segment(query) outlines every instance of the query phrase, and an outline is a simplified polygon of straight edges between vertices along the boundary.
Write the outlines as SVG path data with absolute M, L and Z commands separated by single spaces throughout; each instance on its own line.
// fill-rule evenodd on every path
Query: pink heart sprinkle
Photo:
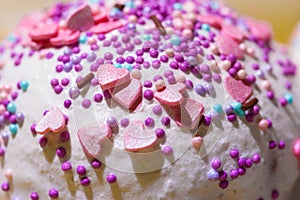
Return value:
M 104 124 L 100 124 L 102 125 L 91 125 L 80 128 L 77 133 L 82 147 L 85 153 L 89 156 L 93 158 L 98 158 L 101 154 L 102 146 L 104 142 L 108 140 L 112 137 L 112 133 L 110 128 L 106 125 Z
M 218 29 L 221 29 L 222 24 L 222 20 L 223 21 L 221 17 L 216 16 L 212 15 L 200 15 L 199 17 L 198 15 L 198 20 L 202 23 L 204 23 L 209 24 L 209 25 Z
M 182 103 L 184 98 L 183 97 L 182 92 L 183 94 L 186 90 L 186 89 L 185 85 L 182 83 L 177 83 L 175 84 L 166 86 L 164 90 L 155 92 L 154 96 L 161 104 L 169 106 L 176 106 Z
M 239 42 L 242 42 L 246 36 L 246 33 L 241 30 L 235 26 L 231 25 L 223 24 L 222 27 L 222 34 L 223 34 Z
M 181 125 L 182 125 L 186 127 L 190 127 L 188 128 L 193 129 L 198 125 L 201 115 L 204 111 L 204 106 L 200 103 L 188 97 L 182 107 L 180 108 L 180 112 L 177 113 L 176 119 L 175 121 Z
M 130 81 L 130 74 L 128 70 L 123 68 L 115 68 L 113 65 L 109 64 L 103 64 L 98 68 L 97 75 L 100 86 L 103 90 L 109 89 L 114 87 L 117 85 L 121 85 Z
M 53 107 L 39 120 L 35 128 L 36 132 L 40 134 L 44 134 L 50 132 L 58 133 L 59 132 L 63 130 L 65 126 L 65 119 L 63 114 L 59 108 L 55 107 Z
M 109 20 L 107 13 L 105 10 L 101 10 L 97 13 L 93 14 L 93 16 L 95 24 L 101 23 L 104 22 L 108 22 Z
M 107 22 L 99 23 L 100 24 L 94 26 L 89 30 L 92 32 L 96 34 L 105 34 L 114 30 L 122 27 L 123 25 L 124 24 L 120 21 L 111 21 Z
M 228 92 L 232 97 L 232 98 L 238 102 L 242 103 L 246 102 L 246 100 L 250 98 L 252 94 L 252 87 L 245 84 L 240 80 L 237 80 L 230 76 L 226 76 L 224 84 L 225 84 L 225 87 Z
M 110 91 L 112 98 L 121 105 L 127 109 L 132 110 L 136 110 L 134 109 L 138 106 L 142 99 L 142 85 L 140 81 L 136 79 L 132 79 L 128 84 L 117 85 L 112 89 Z
M 73 31 L 85 31 L 91 28 L 94 24 L 94 20 L 91 8 L 87 5 L 83 5 L 71 14 L 69 18 L 67 20 L 67 28 L 68 28 Z
M 60 46 L 69 45 L 73 44 L 77 42 L 80 36 L 80 32 L 78 31 L 72 31 L 68 29 L 61 29 L 56 37 L 50 39 L 50 43 L 54 46 Z
M 126 150 L 132 152 L 138 151 L 140 150 L 147 149 L 154 146 L 157 140 L 156 133 L 155 135 L 154 131 L 146 130 L 145 131 L 143 122 L 139 121 L 130 121 L 130 123 L 127 128 L 126 131 L 124 138 L 125 151 Z
M 243 51 L 240 49 L 239 44 L 239 43 L 230 37 L 226 35 L 221 32 L 222 33 L 217 36 L 216 37 L 216 44 L 220 53 L 223 54 L 227 55 L 231 54 L 235 55 L 238 59 L 243 59 Z
M 29 35 L 34 41 L 47 40 L 51 38 L 52 37 L 56 36 L 58 33 L 58 25 L 56 23 L 52 23 L 48 22 L 50 23 L 42 23 L 37 26 L 33 28 L 29 31 Z
M 272 28 L 270 24 L 264 21 L 262 21 L 250 18 L 247 18 L 246 20 L 246 24 L 247 24 L 249 28 L 251 33 L 256 37 L 259 39 L 266 41 L 270 39 L 271 39 L 272 35 Z

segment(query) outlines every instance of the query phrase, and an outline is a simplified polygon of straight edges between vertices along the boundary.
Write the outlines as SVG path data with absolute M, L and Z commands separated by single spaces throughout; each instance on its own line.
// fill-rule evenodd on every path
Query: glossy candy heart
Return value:
M 116 85 L 116 87 L 112 88 L 110 91 L 112 98 L 121 105 L 127 109 L 132 110 L 136 110 L 134 109 L 138 106 L 142 99 L 142 85 L 140 81 L 136 79 L 132 79 L 128 84 Z
M 92 28 L 89 30 L 95 34 L 105 34 L 114 30 L 122 27 L 123 25 L 124 24 L 120 21 L 108 21 L 110 22 L 106 22 L 100 23 L 92 27 Z
M 186 127 L 190 127 L 188 128 L 193 129 L 198 125 L 201 115 L 204 111 L 204 106 L 200 103 L 190 98 L 187 98 L 182 106 L 181 105 L 180 111 L 177 115 L 175 121 Z
M 249 28 L 251 33 L 257 38 L 265 41 L 271 39 L 272 35 L 272 28 L 270 24 L 266 22 L 257 20 L 255 19 L 249 18 L 246 20 L 246 24 L 247 24 Z
M 114 87 L 117 85 L 121 85 L 130 81 L 130 74 L 128 70 L 123 68 L 115 68 L 113 65 L 109 64 L 103 64 L 98 68 L 97 75 L 100 86 L 103 90 L 109 89 Z
M 58 34 L 57 36 L 50 39 L 50 43 L 54 46 L 60 46 L 69 45 L 73 44 L 77 42 L 80 36 L 80 32 L 78 31 L 72 31 L 68 29 L 60 29 Z
M 243 59 L 243 51 L 240 49 L 239 44 L 237 41 L 226 35 L 221 32 L 222 33 L 217 36 L 216 37 L 216 44 L 220 53 L 223 54 L 227 55 L 231 54 L 235 55 L 238 59 Z
M 56 23 L 52 23 L 48 22 L 50 23 L 42 23 L 37 26 L 33 28 L 29 31 L 29 35 L 31 38 L 31 39 L 35 41 L 48 40 L 53 37 L 57 35 L 59 29 L 57 24 Z
M 222 18 L 214 15 L 200 15 L 199 17 L 198 15 L 198 20 L 202 23 L 204 23 L 209 24 L 209 25 L 218 29 L 221 29 L 223 19 L 222 21 Z
M 154 95 L 154 96 L 161 104 L 169 106 L 176 106 L 182 103 L 184 98 L 183 97 L 182 92 L 183 94 L 186 90 L 186 88 L 184 84 L 182 83 L 177 83 L 172 85 L 168 85 L 161 91 L 156 91 Z
M 157 140 L 156 133 L 155 135 L 154 131 L 146 130 L 145 131 L 143 122 L 139 121 L 130 121 L 129 127 L 128 125 L 124 138 L 125 151 L 126 150 L 132 152 L 147 149 L 154 146 Z
M 36 125 L 35 129 L 37 133 L 42 134 L 49 133 L 47 132 L 52 132 L 57 133 L 63 130 L 65 126 L 65 119 L 63 114 L 59 108 L 55 107 L 53 107 L 40 119 Z
M 239 42 L 242 42 L 246 36 L 246 33 L 241 30 L 235 26 L 231 25 L 223 24 L 222 27 L 222 34 L 223 34 Z
M 67 20 L 67 28 L 68 28 L 73 31 L 85 31 L 91 28 L 94 24 L 94 20 L 91 8 L 88 5 L 84 5 L 80 7 L 71 14 Z
M 242 103 L 246 102 L 247 99 L 251 97 L 252 93 L 252 87 L 245 84 L 240 80 L 237 80 L 230 76 L 227 76 L 225 79 L 224 83 L 225 87 L 228 92 L 232 97 L 232 98 L 238 102 Z
M 102 144 L 110 138 L 112 137 L 112 133 L 110 128 L 105 124 L 100 124 L 102 125 L 94 124 L 96 125 L 91 125 L 80 128 L 77 133 L 82 147 L 85 153 L 89 156 L 93 158 L 96 158 L 100 156 L 102 148 Z

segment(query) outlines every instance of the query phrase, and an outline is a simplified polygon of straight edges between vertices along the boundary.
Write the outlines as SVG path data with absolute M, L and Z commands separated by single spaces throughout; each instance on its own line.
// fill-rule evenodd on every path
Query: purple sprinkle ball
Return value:
M 165 136 L 165 132 L 164 129 L 160 128 L 157 128 L 155 131 L 157 138 L 163 138 Z
M 261 159 L 259 154 L 253 154 L 252 157 L 252 162 L 256 164 L 260 162 Z
M 222 180 L 224 181 L 220 181 L 219 186 L 221 189 L 226 189 L 227 188 L 229 184 L 227 180 Z
M 129 119 L 127 118 L 123 118 L 120 123 L 122 127 L 127 127 L 129 124 Z
M 65 131 L 61 133 L 60 136 L 60 140 L 61 142 L 65 142 L 69 140 L 70 139 L 70 135 L 68 131 Z
M 106 179 L 108 183 L 113 184 L 111 183 L 115 183 L 117 181 L 117 177 L 112 173 L 108 175 Z
M 230 156 L 234 159 L 239 157 L 239 153 L 238 149 L 232 149 L 230 152 Z
M 39 200 L 39 196 L 37 192 L 32 192 L 30 196 L 31 200 Z
M 86 173 L 86 168 L 84 166 L 80 165 L 78 165 L 76 169 L 77 174 L 80 175 L 84 176 Z
M 51 189 L 50 189 L 48 193 L 49 197 L 54 199 L 58 198 L 59 194 L 58 190 L 54 188 L 53 188 Z
M 238 168 L 238 173 L 241 177 L 242 176 L 246 173 L 246 168 L 242 167 Z
M 279 193 L 278 190 L 274 189 L 274 191 L 273 189 L 271 195 L 272 199 L 277 199 L 279 197 Z
M 102 164 L 99 160 L 95 159 L 91 162 L 92 167 L 95 169 L 99 169 L 102 165 Z
M 48 142 L 48 139 L 44 136 L 40 138 L 39 143 L 42 148 L 46 146 Z
M 66 149 L 63 147 L 59 147 L 58 149 L 57 147 L 56 154 L 59 158 L 64 158 L 66 154 Z
M 149 117 L 148 116 L 145 120 L 145 125 L 148 127 L 153 127 L 154 126 L 154 122 L 153 118 Z
M 172 147 L 167 145 L 168 146 L 164 146 L 162 150 L 162 153 L 167 156 L 171 155 L 173 152 L 173 151 Z
M 278 148 L 281 150 L 285 148 L 285 142 L 282 140 L 281 139 L 278 143 Z
M 171 121 L 169 117 L 165 116 L 163 118 L 162 116 L 161 123 L 165 126 L 169 126 Z
M 221 166 L 221 162 L 218 158 L 214 158 L 211 162 L 211 167 L 216 170 L 218 170 Z
M 9 183 L 7 182 L 3 182 L 1 186 L 1 189 L 6 192 L 9 191 L 10 187 Z
M 230 172 L 230 176 L 232 179 L 236 179 L 237 178 L 239 174 L 237 169 L 232 169 Z
M 95 94 L 94 97 L 94 101 L 98 103 L 102 102 L 103 98 L 103 96 L 102 95 L 98 93 L 99 94 Z
M 90 185 L 90 179 L 87 177 L 82 177 L 80 180 L 81 185 L 86 186 Z
M 69 161 L 65 161 L 67 162 L 62 163 L 61 168 L 63 171 L 68 171 L 72 169 L 72 166 L 70 162 Z
M 227 179 L 228 175 L 225 171 L 221 170 L 220 172 L 219 170 L 219 180 L 222 181 Z

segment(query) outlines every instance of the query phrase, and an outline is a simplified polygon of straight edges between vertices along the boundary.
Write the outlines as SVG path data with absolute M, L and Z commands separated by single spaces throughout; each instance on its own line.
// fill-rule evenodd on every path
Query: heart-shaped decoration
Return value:
M 87 5 L 84 5 L 80 7 L 71 14 L 67 20 L 67 28 L 68 28 L 73 31 L 85 31 L 91 28 L 94 24 L 94 20 L 91 8 Z
M 186 90 L 186 88 L 184 84 L 178 82 L 178 83 L 171 85 L 166 86 L 163 90 L 155 92 L 154 96 L 161 104 L 169 106 L 176 106 L 182 103 L 184 99 L 183 95 L 182 95 Z
M 213 15 L 201 15 L 197 17 L 199 18 L 198 19 L 201 23 L 205 23 L 210 25 L 211 26 L 215 27 L 217 29 L 221 29 L 222 24 L 223 22 L 221 21 L 223 21 L 221 17 Z
M 180 112 L 178 112 L 175 120 L 177 124 L 184 125 L 182 126 L 189 127 L 190 129 L 194 129 L 198 125 L 201 115 L 204 111 L 204 106 L 200 103 L 190 98 L 186 98 L 184 103 L 180 108 Z
M 96 158 L 100 156 L 101 154 L 102 147 L 101 145 L 112 137 L 112 133 L 110 128 L 105 124 L 100 124 L 102 125 L 94 124 L 96 125 L 91 125 L 80 128 L 77 133 L 78 135 L 79 140 L 83 149 L 86 154 L 92 158 Z
M 139 121 L 130 121 L 129 127 L 128 125 L 124 138 L 125 151 L 126 150 L 130 152 L 133 152 L 141 150 L 147 149 L 154 146 L 157 140 L 156 133 L 155 135 L 154 131 L 146 130 L 145 131 L 143 122 Z
M 242 42 L 246 36 L 246 33 L 241 30 L 235 26 L 231 25 L 223 24 L 222 27 L 222 34 L 223 34 L 239 42 Z
M 92 27 L 92 28 L 89 30 L 95 34 L 105 34 L 114 30 L 122 27 L 123 25 L 124 24 L 120 21 L 110 21 L 106 22 L 100 23 Z
M 98 12 L 94 13 L 93 12 L 93 16 L 95 24 L 98 24 L 104 22 L 108 22 L 109 20 L 107 12 L 104 10 L 99 10 Z
M 238 59 L 243 59 L 243 51 L 240 49 L 239 44 L 237 41 L 226 35 L 221 33 L 216 38 L 216 44 L 220 53 L 223 54 L 227 55 L 231 54 L 235 55 Z
M 41 23 L 37 26 L 36 26 L 29 31 L 29 33 L 28 33 L 32 40 L 35 41 L 48 40 L 52 37 L 56 36 L 58 33 L 58 29 L 59 31 L 58 25 L 56 23 L 52 23 L 48 22 L 50 23 Z
M 266 22 L 257 20 L 255 19 L 249 18 L 246 20 L 246 24 L 247 24 L 249 28 L 251 33 L 256 37 L 259 39 L 267 41 L 267 40 L 271 39 L 272 35 L 272 28 L 270 24 Z
M 53 107 L 40 119 L 36 125 L 35 129 L 37 133 L 42 134 L 49 133 L 47 132 L 52 132 L 57 133 L 63 130 L 65 126 L 65 119 L 63 114 L 59 108 L 57 107 Z
M 50 39 L 50 43 L 54 46 L 60 46 L 69 45 L 73 44 L 77 42 L 80 36 L 80 31 L 72 31 L 68 29 L 60 29 L 58 34 L 57 36 Z
M 142 99 L 142 84 L 139 80 L 135 79 L 133 79 L 127 84 L 117 85 L 113 88 L 110 91 L 112 98 L 121 105 L 127 109 L 132 110 L 136 110 L 134 109 L 138 106 Z
M 246 100 L 250 98 L 252 94 L 252 87 L 245 84 L 240 80 L 237 80 L 230 76 L 227 76 L 224 81 L 225 87 L 228 92 L 232 97 L 232 98 L 238 102 L 242 103 L 246 102 Z
M 113 65 L 109 64 L 103 64 L 98 68 L 97 75 L 100 86 L 103 90 L 109 89 L 114 87 L 117 85 L 121 85 L 130 81 L 130 74 L 128 70 L 123 68 L 115 68 Z

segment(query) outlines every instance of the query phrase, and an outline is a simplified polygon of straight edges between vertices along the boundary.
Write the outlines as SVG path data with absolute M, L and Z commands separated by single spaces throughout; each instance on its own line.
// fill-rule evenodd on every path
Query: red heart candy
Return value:
M 103 22 L 108 22 L 109 20 L 107 13 L 105 10 L 101 10 L 98 12 L 93 14 L 93 16 L 95 24 L 97 24 Z
M 99 23 L 100 24 L 94 26 L 89 30 L 92 32 L 96 34 L 105 34 L 114 30 L 122 27 L 123 25 L 124 24 L 120 21 L 111 21 L 107 22 Z
M 225 84 L 225 87 L 228 92 L 232 97 L 232 98 L 238 102 L 242 103 L 246 102 L 247 99 L 251 97 L 252 93 L 252 87 L 245 84 L 240 80 L 237 80 L 230 76 L 226 76 L 224 84 Z
M 65 119 L 63 114 L 59 108 L 55 107 L 53 107 L 40 119 L 36 125 L 35 129 L 37 133 L 42 134 L 49 133 L 47 132 L 52 132 L 57 133 L 63 130 L 65 126 Z
M 94 20 L 91 8 L 87 5 L 83 5 L 71 14 L 69 18 L 67 20 L 67 28 L 68 28 L 73 31 L 85 31 L 91 28 L 94 24 Z
M 142 85 L 140 81 L 136 79 L 132 79 L 128 84 L 117 85 L 112 89 L 110 91 L 112 98 L 121 105 L 127 109 L 132 110 L 136 110 L 134 109 L 138 106 L 142 99 Z
M 59 29 L 57 24 L 56 23 L 52 23 L 48 22 L 49 23 L 42 23 L 37 26 L 33 28 L 29 31 L 29 36 L 33 39 L 31 40 L 37 41 L 44 40 L 48 40 L 52 37 L 57 35 L 58 33 L 58 29 Z
M 73 44 L 77 42 L 80 36 L 80 32 L 78 31 L 72 31 L 68 29 L 61 29 L 56 37 L 50 39 L 50 43 L 54 46 L 60 46 L 69 45 Z
M 223 54 L 227 54 L 225 55 L 231 54 L 235 55 L 238 59 L 243 59 L 243 52 L 241 49 L 240 50 L 239 43 L 230 37 L 226 35 L 221 33 L 216 38 L 216 44 L 220 53 Z
M 182 93 L 184 93 L 186 89 L 185 85 L 183 83 L 179 83 L 178 81 L 178 83 L 171 85 L 166 86 L 164 90 L 155 92 L 154 96 L 161 104 L 169 106 L 176 106 L 182 103 L 184 98 L 183 97 Z
M 157 140 L 156 133 L 155 135 L 154 131 L 146 130 L 145 131 L 143 122 L 139 121 L 130 121 L 130 123 L 127 128 L 124 138 L 125 151 L 126 150 L 132 152 L 150 148 L 154 146 Z
M 128 70 L 123 68 L 115 68 L 113 65 L 109 64 L 102 64 L 98 69 L 97 74 L 98 80 L 102 89 L 104 90 L 112 88 L 116 86 L 117 85 L 121 85 L 130 81 L 130 74 Z
M 82 147 L 85 153 L 89 156 L 93 158 L 96 158 L 100 156 L 103 143 L 113 136 L 110 128 L 107 125 L 103 124 L 99 125 L 95 124 L 97 125 L 91 125 L 80 128 L 77 133 Z

